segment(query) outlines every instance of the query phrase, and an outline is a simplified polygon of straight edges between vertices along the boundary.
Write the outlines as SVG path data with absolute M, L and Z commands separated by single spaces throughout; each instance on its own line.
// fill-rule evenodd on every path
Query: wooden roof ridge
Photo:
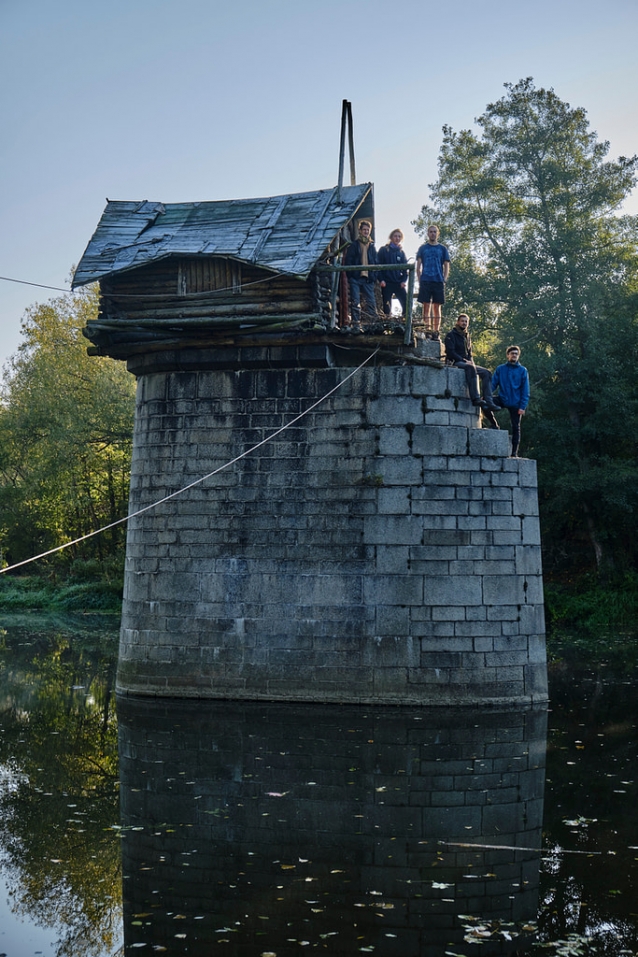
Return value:
M 338 233 L 354 216 L 372 190 L 372 183 L 341 187 L 341 203 L 337 188 L 289 194 L 265 198 L 171 203 L 109 200 L 96 229 L 78 265 L 73 280 L 73 288 L 171 256 L 222 256 L 305 279 Z

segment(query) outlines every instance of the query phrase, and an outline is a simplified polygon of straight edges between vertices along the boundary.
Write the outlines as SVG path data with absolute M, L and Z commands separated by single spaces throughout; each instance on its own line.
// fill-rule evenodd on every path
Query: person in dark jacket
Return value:
M 488 412 L 487 419 L 493 427 L 498 427 L 493 413 L 502 408 L 494 403 L 492 396 L 492 375 L 488 369 L 476 365 L 473 358 L 471 338 L 468 329 L 470 320 L 468 314 L 459 314 L 456 324 L 446 336 L 445 341 L 446 358 L 448 362 L 459 368 L 464 369 L 469 393 L 473 404 Z M 477 376 L 481 383 L 482 399 L 478 391 Z
M 506 350 L 507 362 L 497 367 L 492 378 L 492 388 L 499 391 L 494 397 L 494 401 L 499 408 L 507 408 L 509 413 L 512 427 L 512 442 L 511 457 L 518 457 L 518 451 L 520 443 L 522 417 L 525 413 L 529 401 L 530 393 L 529 375 L 527 369 L 519 363 L 521 349 L 516 345 L 510 345 Z
M 376 302 L 374 293 L 375 273 L 366 271 L 365 266 L 378 264 L 377 252 L 371 238 L 371 223 L 363 219 L 358 226 L 358 238 L 348 246 L 345 255 L 344 264 L 350 266 L 359 265 L 363 267 L 360 271 L 347 272 L 347 276 L 350 295 L 350 307 L 352 326 L 355 331 L 361 331 L 361 316 L 362 300 L 364 316 L 369 320 L 376 318 Z
M 406 270 L 394 268 L 380 274 L 380 283 L 382 294 L 384 315 L 390 316 L 393 296 L 397 298 L 401 306 L 401 315 L 405 316 L 406 306 L 406 286 L 408 275 Z M 378 250 L 378 260 L 380 264 L 396 265 L 407 264 L 407 259 L 401 244 L 404 238 L 401 229 L 394 229 L 389 236 L 389 242 Z

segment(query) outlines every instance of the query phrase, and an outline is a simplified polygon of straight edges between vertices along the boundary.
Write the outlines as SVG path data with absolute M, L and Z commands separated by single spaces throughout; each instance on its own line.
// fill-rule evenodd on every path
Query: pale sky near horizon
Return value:
M 341 99 L 352 101 L 358 182 L 374 182 L 378 243 L 397 225 L 406 232 L 405 250 L 413 256 L 419 243 L 410 225 L 429 198 L 428 184 L 436 179 L 442 125 L 469 129 L 487 105 L 504 95 L 503 84 L 532 75 L 537 87 L 552 87 L 561 99 L 586 109 L 593 130 L 610 143 L 610 158 L 638 153 L 638 59 L 635 54 L 638 19 L 637 0 L 536 0 L 458 0 L 449 4 L 410 0 L 394 4 L 377 0 L 233 0 L 57 0 L 0 0 L 0 276 L 67 289 L 70 269 L 79 260 L 100 218 L 106 199 L 175 202 L 263 196 L 332 187 L 337 180 Z M 0 367 L 20 344 L 20 321 L 27 306 L 57 296 L 55 291 L 0 280 Z M 638 195 L 635 190 L 625 209 L 638 213 Z

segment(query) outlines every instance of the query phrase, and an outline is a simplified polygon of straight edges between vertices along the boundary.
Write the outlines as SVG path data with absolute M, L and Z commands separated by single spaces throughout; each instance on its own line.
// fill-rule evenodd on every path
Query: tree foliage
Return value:
M 451 304 L 469 312 L 482 335 L 483 361 L 503 362 L 505 346 L 513 341 L 523 346 L 522 362 L 530 369 L 534 395 L 523 438 L 528 452 L 538 459 L 547 565 L 553 568 L 595 565 L 600 573 L 635 562 L 636 548 L 629 526 L 638 506 L 635 446 L 638 406 L 634 369 L 638 343 L 638 218 L 622 214 L 621 207 L 636 182 L 638 156 L 607 160 L 609 146 L 590 129 L 585 110 L 571 107 L 550 90 L 536 88 L 531 78 L 505 85 L 506 94 L 476 119 L 477 129 L 458 132 L 444 126 L 437 182 L 431 186 L 432 205 L 424 207 L 414 225 L 423 232 L 430 221 L 438 222 L 454 257 L 449 289 Z
M 0 400 L 0 545 L 5 561 L 19 561 L 110 523 L 126 514 L 134 405 L 134 381 L 121 362 L 88 356 L 81 330 L 97 311 L 97 291 L 94 287 L 74 296 L 67 295 L 28 309 L 22 324 L 23 341 L 5 369 Z M 96 560 L 103 565 L 122 551 L 124 532 L 120 526 L 62 554 L 59 561 Z

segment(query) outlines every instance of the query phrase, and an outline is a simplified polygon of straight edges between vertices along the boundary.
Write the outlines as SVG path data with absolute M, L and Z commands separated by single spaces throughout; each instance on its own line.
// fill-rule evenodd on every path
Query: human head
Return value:
M 469 326 L 470 320 L 468 314 L 462 313 L 457 316 L 456 326 L 464 330 Z
M 429 242 L 434 243 L 438 242 L 440 231 L 438 226 L 432 224 L 428 226 L 427 233 Z
M 516 362 L 519 360 L 521 351 L 520 346 L 516 345 L 509 345 L 506 350 L 506 357 L 508 361 Z
M 371 232 L 372 226 L 370 222 L 366 220 L 361 220 L 358 225 L 358 231 L 363 233 L 365 227 L 367 227 L 367 231 L 368 235 Z
M 403 241 L 404 235 L 402 231 L 398 228 L 393 229 L 389 235 L 389 240 L 397 245 L 398 245 Z

